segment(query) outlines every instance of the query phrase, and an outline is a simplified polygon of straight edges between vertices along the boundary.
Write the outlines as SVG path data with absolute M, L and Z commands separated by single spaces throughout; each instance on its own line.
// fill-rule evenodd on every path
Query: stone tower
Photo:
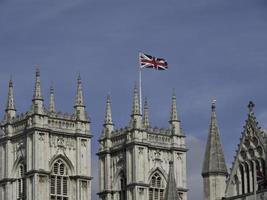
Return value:
M 202 172 L 203 181 L 204 189 L 204 200 L 221 200 L 225 195 L 226 183 L 226 179 L 228 174 L 224 156 L 222 146 L 220 140 L 219 129 L 217 123 L 216 114 L 215 110 L 216 110 L 215 102 L 213 100 L 211 110 L 212 108 L 210 126 L 208 138 L 204 160 Z
M 83 102 L 83 94 L 80 76 L 78 80 L 76 99 L 74 110 L 74 114 L 64 114 L 55 110 L 54 88 L 51 88 L 50 95 L 49 110 L 45 107 L 41 89 L 40 70 L 36 69 L 35 85 L 31 109 L 27 112 L 16 116 L 16 112 L 13 94 L 13 84 L 11 79 L 9 85 L 8 100 L 4 119 L 1 123 L 0 136 L 0 199 L 5 200 L 91 200 L 91 141 L 90 122 L 85 111 L 85 106 Z
M 99 140 L 100 148 L 98 153 L 99 159 L 99 196 L 101 200 L 163 200 L 165 195 L 170 199 L 166 193 L 169 188 L 173 189 L 171 197 L 175 194 L 181 200 L 187 200 L 186 171 L 186 153 L 185 136 L 180 126 L 180 120 L 177 114 L 176 105 L 176 97 L 173 93 L 171 111 L 168 129 L 151 128 L 149 118 L 148 101 L 146 99 L 142 117 L 140 110 L 139 96 L 137 86 L 134 89 L 132 111 L 128 127 L 119 129 L 115 129 L 112 118 L 110 97 L 108 96 L 106 102 L 106 110 L 102 133 Z M 171 181 L 168 187 L 168 173 L 170 173 Z

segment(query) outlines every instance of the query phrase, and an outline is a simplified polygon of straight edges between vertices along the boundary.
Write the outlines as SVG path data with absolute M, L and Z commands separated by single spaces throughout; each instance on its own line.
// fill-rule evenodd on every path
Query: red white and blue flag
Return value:
M 143 68 L 150 68 L 158 70 L 167 70 L 168 68 L 168 64 L 166 60 L 162 58 L 158 58 L 147 54 L 141 53 L 139 55 L 140 66 L 141 70 Z

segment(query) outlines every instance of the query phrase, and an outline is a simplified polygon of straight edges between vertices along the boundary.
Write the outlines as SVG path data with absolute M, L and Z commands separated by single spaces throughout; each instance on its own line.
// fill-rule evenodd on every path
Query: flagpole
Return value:
M 140 109 L 140 113 L 142 116 L 142 84 L 141 86 L 142 82 L 142 71 L 140 65 L 141 67 L 140 62 L 140 54 L 141 54 L 139 51 L 139 59 L 138 57 L 139 63 L 139 67 L 138 65 L 139 71 L 139 96 L 140 100 L 139 98 Z

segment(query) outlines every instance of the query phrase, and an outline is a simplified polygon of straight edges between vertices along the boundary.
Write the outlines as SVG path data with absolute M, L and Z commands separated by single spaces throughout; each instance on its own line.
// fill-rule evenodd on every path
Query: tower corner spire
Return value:
M 172 101 L 171 105 L 170 118 L 169 122 L 171 130 L 172 130 L 172 134 L 175 135 L 180 135 L 182 134 L 180 124 L 180 120 L 178 116 L 177 109 L 177 104 L 175 91 L 173 88 L 172 97 Z
M 11 119 L 16 116 L 16 111 L 14 99 L 13 82 L 12 78 L 11 76 L 9 81 L 8 88 L 8 94 L 7 105 L 5 111 L 5 119 Z
M 35 113 L 39 113 L 39 114 L 43 113 L 44 110 L 43 105 L 43 99 L 41 91 L 41 85 L 40 74 L 40 70 L 39 65 L 36 66 L 35 79 L 35 83 L 34 92 L 32 100 L 33 106 L 32 104 L 33 110 Z
M 138 90 L 137 83 L 135 83 L 133 95 L 132 113 L 131 116 L 130 127 L 135 128 L 141 128 L 142 124 L 142 118 L 140 110 L 139 94 Z
M 145 129 L 149 127 L 150 126 L 149 115 L 149 110 L 147 98 L 145 98 L 144 104 L 143 119 L 143 126 Z
M 87 119 L 86 111 L 85 110 L 84 99 L 83 95 L 82 82 L 80 73 L 79 72 L 77 79 L 77 88 L 75 102 L 74 108 L 75 110 L 75 114 L 78 120 L 86 121 Z
M 50 89 L 50 96 L 49 107 L 49 111 L 52 113 L 56 112 L 55 111 L 55 99 L 54 92 L 54 88 L 53 84 L 51 84 Z

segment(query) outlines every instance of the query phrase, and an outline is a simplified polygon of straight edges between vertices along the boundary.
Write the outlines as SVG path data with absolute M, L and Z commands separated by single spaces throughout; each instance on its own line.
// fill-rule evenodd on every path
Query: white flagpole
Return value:
M 140 100 L 139 98 L 140 109 L 140 113 L 142 116 L 142 85 L 141 87 L 142 81 L 142 72 L 141 74 L 142 71 L 140 66 L 141 66 L 140 58 L 141 54 L 140 56 L 141 53 L 139 51 L 139 59 L 138 57 L 139 63 L 139 67 L 138 65 L 139 71 L 139 96 Z

